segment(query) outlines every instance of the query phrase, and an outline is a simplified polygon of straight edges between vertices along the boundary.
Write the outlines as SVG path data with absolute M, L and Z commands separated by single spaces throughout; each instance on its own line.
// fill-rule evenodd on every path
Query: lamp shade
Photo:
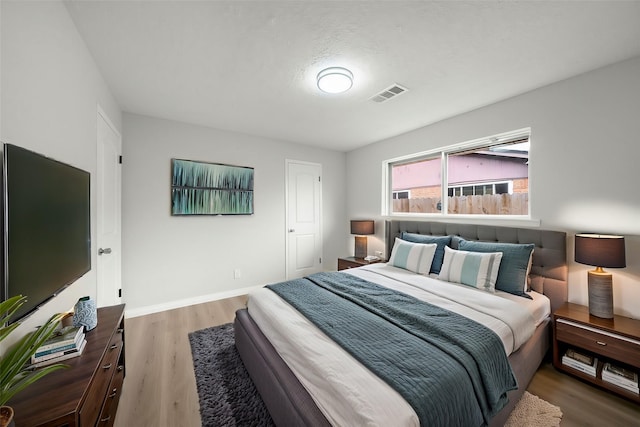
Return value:
M 358 235 L 370 235 L 374 234 L 374 220 L 351 220 L 350 222 L 351 230 L 351 234 Z
M 611 268 L 622 268 L 626 267 L 625 250 L 625 242 L 623 236 L 592 234 L 576 234 L 575 239 L 575 261 L 579 263 L 598 267 Z

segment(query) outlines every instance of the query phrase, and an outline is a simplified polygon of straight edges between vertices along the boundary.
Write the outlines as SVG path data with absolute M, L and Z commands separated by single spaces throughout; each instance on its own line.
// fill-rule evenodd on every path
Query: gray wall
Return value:
M 95 189 L 97 117 L 97 105 L 101 106 L 116 127 L 121 128 L 121 113 L 84 43 L 80 37 L 63 4 L 58 2 L 4 2 L 0 3 L 1 17 L 1 121 L 0 136 L 2 142 L 15 144 L 89 171 L 92 177 L 91 200 L 93 264 L 95 268 L 96 207 Z M 21 327 L 25 331 L 36 325 L 42 324 L 52 313 L 66 311 L 72 308 L 78 298 L 85 295 L 96 296 L 96 277 L 94 268 L 25 321 Z M 12 334 L 16 339 L 19 334 Z
M 348 224 L 346 220 L 345 153 L 314 148 L 165 120 L 129 114 L 124 114 L 123 211 L 123 289 L 128 315 L 132 316 L 247 292 L 248 288 L 285 280 L 285 159 L 321 163 L 323 171 L 323 262 L 325 270 L 336 269 L 337 256 L 343 256 Z M 171 158 L 177 158 L 254 167 L 254 216 L 194 216 L 178 217 L 170 215 Z M 241 278 L 234 279 L 234 269 L 241 269 Z
M 536 226 L 567 231 L 570 235 L 568 241 L 570 268 L 569 300 L 587 305 L 587 271 L 593 268 L 573 262 L 573 234 L 583 231 L 624 234 L 627 242 L 627 269 L 610 269 L 614 277 L 614 304 L 616 312 L 640 318 L 640 198 L 637 187 L 640 176 L 640 57 L 572 78 L 348 153 L 347 158 L 348 212 L 349 218 L 368 217 L 377 219 L 377 236 L 370 239 L 370 251 L 383 250 L 382 201 L 382 161 L 388 159 L 527 127 L 532 129 L 530 160 L 532 222 L 513 222 L 515 226 Z

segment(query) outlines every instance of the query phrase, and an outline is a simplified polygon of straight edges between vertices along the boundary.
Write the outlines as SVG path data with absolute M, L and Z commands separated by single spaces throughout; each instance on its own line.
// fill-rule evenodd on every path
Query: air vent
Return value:
M 393 98 L 406 92 L 408 89 L 401 86 L 397 84 L 393 84 L 393 85 L 389 87 L 370 98 L 373 102 L 381 103 Z

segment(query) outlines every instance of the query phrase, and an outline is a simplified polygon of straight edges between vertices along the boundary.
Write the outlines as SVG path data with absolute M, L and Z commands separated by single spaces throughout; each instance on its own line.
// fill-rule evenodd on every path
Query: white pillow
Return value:
M 412 243 L 396 238 L 388 264 L 420 274 L 428 274 L 430 270 L 433 258 L 437 247 L 437 243 L 428 244 Z
M 455 250 L 445 246 L 445 252 L 444 259 L 441 271 L 439 275 L 439 279 L 451 282 L 459 283 L 491 292 L 495 292 L 495 285 L 497 280 L 499 268 L 503 253 L 499 252 L 484 253 Z

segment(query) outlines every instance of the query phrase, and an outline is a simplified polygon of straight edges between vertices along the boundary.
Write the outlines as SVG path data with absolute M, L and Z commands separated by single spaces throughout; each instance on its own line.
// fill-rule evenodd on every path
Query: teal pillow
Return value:
M 430 270 L 430 273 L 439 274 L 444 260 L 445 250 L 445 246 L 449 246 L 451 241 L 451 236 L 436 236 L 417 234 L 418 233 L 401 232 L 401 239 L 407 241 L 415 243 L 429 244 L 436 243 L 437 246 Z
M 503 256 L 500 264 L 497 281 L 495 287 L 496 289 L 516 295 L 531 299 L 531 297 L 524 292 L 527 288 L 527 278 L 529 271 L 530 262 L 535 245 L 533 244 L 520 244 L 489 242 L 472 241 L 462 240 L 459 244 L 459 249 L 474 252 L 502 252 Z

